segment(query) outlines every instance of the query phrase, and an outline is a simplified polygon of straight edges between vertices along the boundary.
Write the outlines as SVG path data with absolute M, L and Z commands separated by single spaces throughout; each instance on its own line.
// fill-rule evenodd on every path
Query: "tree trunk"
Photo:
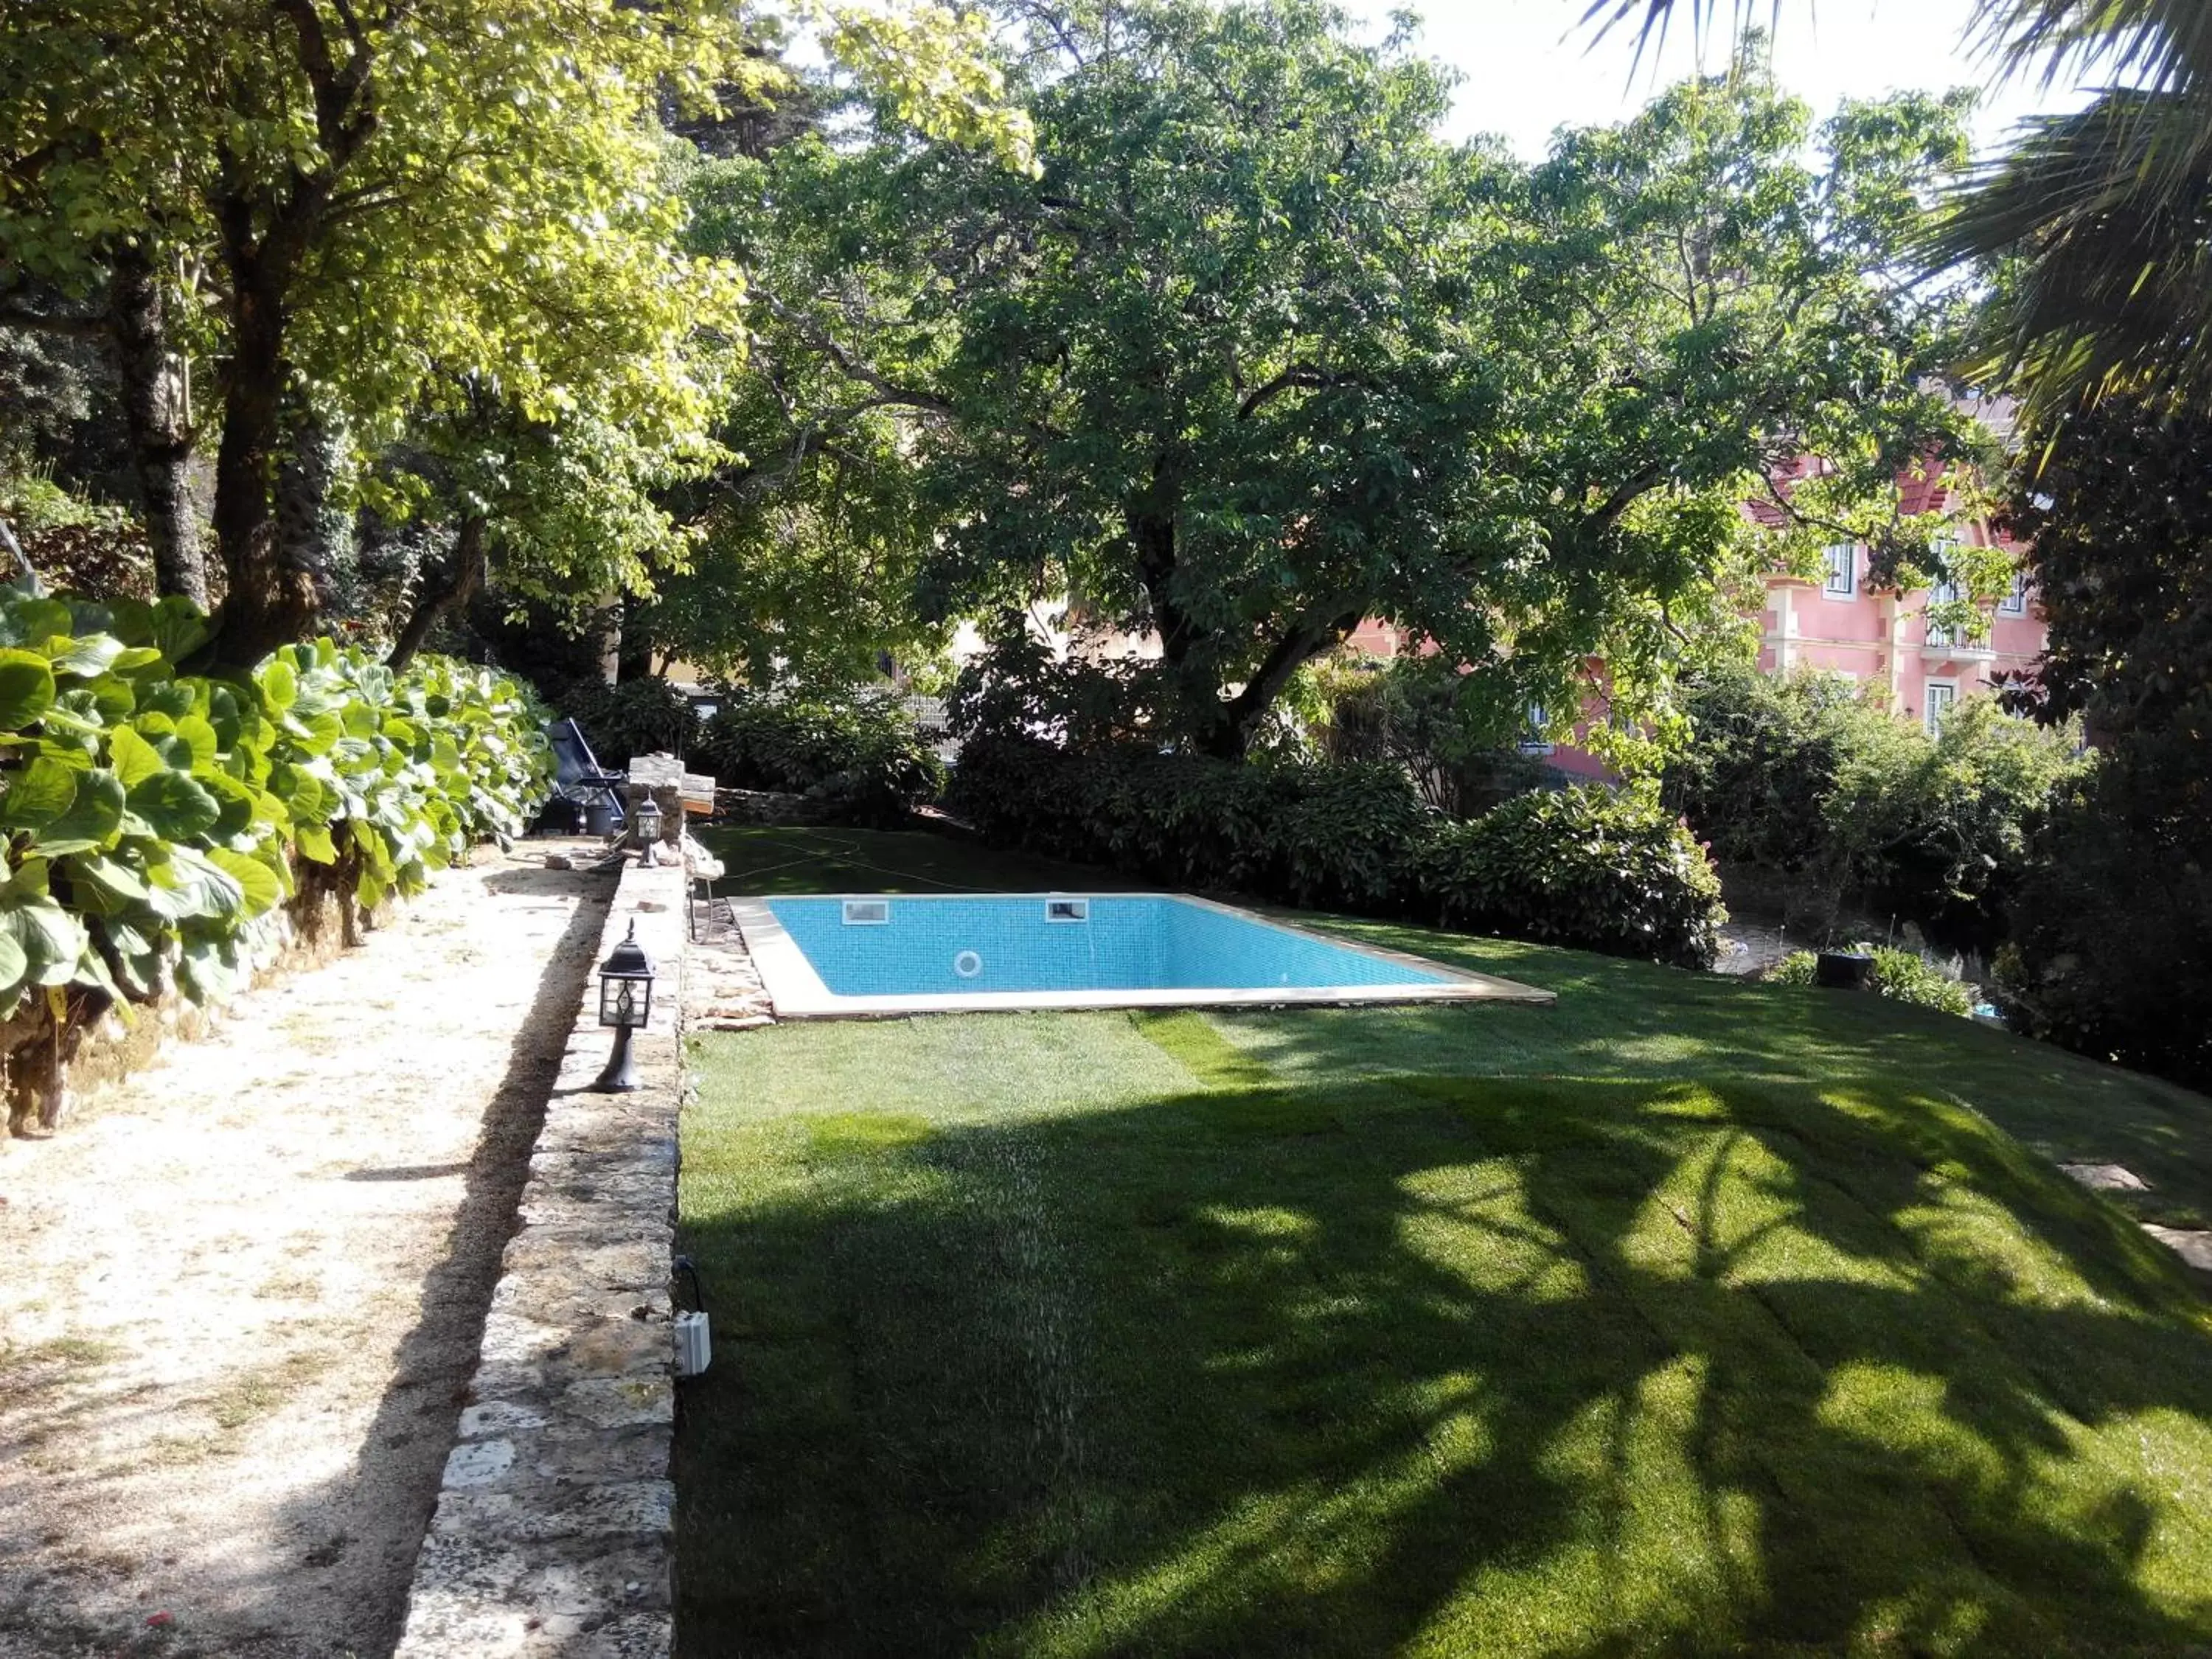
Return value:
M 417 653 L 434 626 L 443 617 L 471 599 L 481 587 L 485 575 L 485 520 L 480 515 L 470 514 L 461 520 L 449 570 L 425 586 L 399 633 L 387 661 L 393 670 L 404 669 Z
M 614 685 L 620 682 L 624 610 L 623 596 L 619 590 L 611 591 L 599 615 L 602 642 L 600 672 L 605 684 Z
M 182 360 L 169 349 L 161 286 L 150 257 L 143 246 L 119 247 L 110 260 L 109 333 L 117 362 L 125 423 L 131 442 L 159 595 L 182 595 L 205 610 L 209 601 L 202 529 L 190 501 L 189 469 L 193 444 Z
M 307 637 L 319 616 L 319 598 L 312 572 L 287 559 L 271 507 L 270 490 L 283 447 L 288 367 L 284 356 L 286 284 L 252 241 L 250 223 L 236 236 L 227 235 L 228 264 L 234 285 L 232 355 L 225 385 L 223 432 L 217 463 L 213 524 L 228 590 L 210 656 L 218 665 L 246 669 L 276 647 Z
M 1276 642 L 1235 697 L 1220 702 L 1218 719 L 1197 737 L 1201 751 L 1219 759 L 1243 760 L 1261 723 L 1299 668 L 1321 653 L 1343 641 L 1359 623 L 1363 612 L 1357 611 L 1323 623 L 1300 617 Z
M 274 504 L 279 557 L 285 568 L 306 572 L 318 595 L 318 607 L 352 530 L 350 515 L 333 506 L 332 497 L 343 462 L 343 441 L 339 433 L 295 395 L 289 411 L 288 447 L 276 475 Z

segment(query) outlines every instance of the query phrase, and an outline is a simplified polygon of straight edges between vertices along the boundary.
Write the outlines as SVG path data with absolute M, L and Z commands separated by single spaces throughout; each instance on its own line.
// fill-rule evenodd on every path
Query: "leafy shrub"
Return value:
M 2014 937 L 1996 961 L 1997 997 L 2014 1028 L 2085 1054 L 2150 1072 L 2200 1089 L 2212 1087 L 2212 746 L 2207 725 L 2130 735 L 2102 757 L 2097 771 L 2057 808 L 2039 841 L 2014 907 Z
M 428 657 L 402 675 L 326 639 L 277 651 L 242 679 L 179 676 L 173 665 L 204 638 L 204 620 L 184 600 L 73 603 L 0 590 L 0 828 L 8 842 L 0 900 L 0 1018 L 10 1018 L 40 992 L 52 1024 L 68 1030 L 112 1005 L 149 1002 L 172 986 L 196 1001 L 224 1000 L 282 945 L 284 903 L 303 887 L 365 906 L 422 888 L 431 868 L 459 858 L 477 838 L 517 832 L 546 790 L 551 765 L 534 698 L 509 677 Z
M 1157 740 L 1157 733 L 1179 725 L 1170 686 L 1133 659 L 1060 658 L 1018 617 L 1008 634 L 960 667 L 947 698 L 948 728 L 959 738 L 1043 738 L 1080 752 Z
M 896 824 L 907 819 L 916 806 L 934 799 L 945 786 L 944 764 L 895 696 L 857 691 L 839 696 L 811 696 L 733 689 L 724 693 L 721 706 L 700 733 L 696 752 L 725 787 L 804 793 L 827 816 L 857 823 Z
M 1645 802 L 1588 787 L 1519 796 L 1470 821 L 1454 823 L 1430 837 L 1419 854 L 1416 884 L 1424 908 L 1433 906 L 1443 925 L 1703 969 L 1717 956 L 1719 925 L 1726 920 L 1718 878 L 1705 850 L 1679 819 Z
M 561 713 L 578 722 L 600 764 L 608 770 L 623 771 L 634 757 L 659 752 L 684 757 L 695 744 L 698 722 L 686 697 L 666 680 L 647 675 L 609 685 L 596 678 L 573 682 L 554 699 Z
M 1129 747 L 1079 753 L 1020 737 L 977 736 L 964 745 L 946 801 L 989 840 L 1070 860 L 1105 864 L 1174 886 L 1251 892 L 1302 904 L 1386 912 L 1396 908 L 1408 852 L 1431 816 L 1396 769 L 1381 766 L 1335 768 L 1274 758 L 1243 764 L 1159 754 Z
M 0 517 L 9 520 L 27 558 L 48 587 L 78 592 L 102 601 L 129 598 L 150 599 L 155 592 L 152 554 L 143 527 L 131 512 L 118 506 L 82 500 L 44 477 L 0 475 Z M 7 562 L 8 578 L 15 576 L 12 560 Z
M 1848 901 L 1907 917 L 1952 945 L 1985 951 L 2004 937 L 2007 902 L 2025 873 L 2033 840 L 2054 798 L 2082 772 L 2075 734 L 2005 714 L 1990 698 L 1972 698 L 1953 711 L 1936 737 L 1860 697 L 1848 683 L 1816 673 L 1779 681 L 1747 670 L 1711 678 L 1691 695 L 1692 744 L 1667 770 L 1666 796 L 1711 842 L 1716 857 L 1803 878 L 1832 912 Z
M 1401 768 L 1385 764 L 1334 766 L 1276 758 L 1241 764 L 1126 748 L 1080 753 L 1018 736 L 970 738 L 954 772 L 947 802 L 988 840 L 1061 858 L 1105 864 L 1171 886 L 1243 891 L 1281 902 L 1386 915 L 1415 915 L 1457 926 L 1697 966 L 1711 963 L 1721 920 L 1717 880 L 1698 843 L 1656 809 L 1591 790 L 1522 797 L 1471 823 L 1452 823 L 1423 802 Z
M 1914 952 L 1861 943 L 1851 947 L 1855 952 L 1872 955 L 1871 986 L 1881 996 L 1961 1017 L 1971 1017 L 1976 1002 L 1973 988 L 1947 975 Z M 1784 957 L 1763 975 L 1766 982 L 1802 986 L 1814 985 L 1817 960 L 1814 951 L 1796 951 Z
M 1517 747 L 1518 727 L 1502 730 L 1495 708 L 1469 695 L 1476 690 L 1473 678 L 1458 673 L 1442 655 L 1400 657 L 1385 665 L 1327 665 L 1315 673 L 1324 707 L 1312 730 L 1322 750 L 1333 762 L 1386 762 L 1402 767 L 1428 802 L 1454 817 L 1473 816 L 1518 794 L 1554 786 L 1556 775 L 1545 762 Z
M 1684 699 L 1693 733 L 1689 745 L 1669 762 L 1663 783 L 1667 798 L 1707 838 L 1717 858 L 1790 873 L 1825 866 L 1829 845 L 1825 809 L 1846 753 L 1893 723 L 1882 712 L 1862 703 L 1848 684 L 1827 675 L 1778 679 L 1747 669 L 1711 676 L 1689 690 Z

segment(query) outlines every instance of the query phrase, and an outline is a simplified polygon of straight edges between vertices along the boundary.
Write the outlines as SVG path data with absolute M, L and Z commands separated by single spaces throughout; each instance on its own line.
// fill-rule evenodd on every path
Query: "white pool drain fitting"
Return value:
M 972 979 L 981 974 L 983 965 L 981 957 L 973 950 L 963 950 L 956 955 L 953 963 L 953 969 L 957 975 L 964 979 Z

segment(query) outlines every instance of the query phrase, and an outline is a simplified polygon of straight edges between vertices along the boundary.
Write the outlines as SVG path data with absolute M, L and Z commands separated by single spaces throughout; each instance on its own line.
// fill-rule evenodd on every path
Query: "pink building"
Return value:
M 1990 690 L 1993 672 L 2029 669 L 2043 653 L 2047 633 L 2018 561 L 2022 549 L 1984 523 L 1966 523 L 1958 532 L 1966 545 L 2002 547 L 2016 556 L 2013 585 L 1989 612 L 1986 636 L 1975 641 L 1951 637 L 1925 620 L 1929 605 L 1956 595 L 1926 592 L 1904 596 L 1869 584 L 1869 550 L 1863 545 L 1840 543 L 1826 549 L 1826 568 L 1819 579 L 1808 580 L 1776 572 L 1766 578 L 1759 666 L 1777 675 L 1812 669 L 1848 678 L 1881 698 L 1899 714 L 1933 726 L 1961 698 Z M 1904 511 L 1913 514 L 1942 508 L 1944 491 L 1939 483 L 1907 483 Z
M 1929 605 L 1956 595 L 1924 592 L 1905 596 L 1870 585 L 1868 548 L 1841 542 L 1825 550 L 1826 568 L 1813 580 L 1776 571 L 1765 576 L 1759 667 L 1775 675 L 1815 670 L 1849 680 L 1898 714 L 1934 729 L 1960 699 L 1990 690 L 1993 674 L 2033 668 L 2045 647 L 2046 630 L 2020 562 L 2024 550 L 1989 524 L 1967 521 L 1956 529 L 1964 545 L 2001 547 L 2015 556 L 2013 585 L 1987 611 L 1987 630 L 1979 640 L 1953 639 L 1925 618 Z M 1609 769 L 1577 742 L 1603 714 L 1601 697 L 1593 691 L 1567 743 L 1530 738 L 1523 751 L 1541 756 L 1559 773 L 1580 779 L 1607 779 Z M 1348 646 L 1386 660 L 1413 647 L 1392 624 L 1369 617 L 1348 637 Z M 1948 491 L 1938 481 L 1905 479 L 1900 509 L 1907 516 L 1942 510 Z M 1778 529 L 1781 516 L 1765 502 L 1750 502 L 1745 511 Z M 1532 709 L 1532 726 L 1544 725 L 1543 711 Z M 1593 683 L 1601 676 L 1601 664 L 1592 663 Z

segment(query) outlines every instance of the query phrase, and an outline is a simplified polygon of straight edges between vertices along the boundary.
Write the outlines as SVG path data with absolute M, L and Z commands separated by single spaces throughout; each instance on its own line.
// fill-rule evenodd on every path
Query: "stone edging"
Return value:
M 631 865 L 623 872 L 540 1134 L 484 1329 L 478 1364 L 414 1574 L 398 1659 L 647 1658 L 672 1651 L 674 1387 L 671 1289 L 683 1064 L 680 1036 L 686 945 L 684 871 Z M 589 1091 L 607 1056 L 610 1036 L 597 1024 L 598 964 L 631 925 L 658 969 L 651 1024 L 635 1039 L 643 1087 L 625 1096 Z

